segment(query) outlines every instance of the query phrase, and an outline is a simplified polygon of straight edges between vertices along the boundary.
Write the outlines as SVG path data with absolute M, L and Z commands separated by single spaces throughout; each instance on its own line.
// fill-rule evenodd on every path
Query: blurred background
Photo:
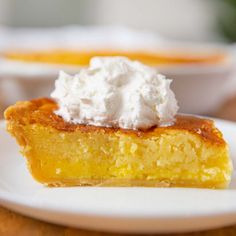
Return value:
M 76 73 L 81 66 L 87 65 L 90 57 L 97 55 L 124 55 L 153 66 L 173 80 L 172 87 L 176 94 L 182 112 L 212 115 L 229 119 L 236 120 L 236 100 L 235 51 L 236 31 L 236 0 L 230 0 L 112 0 L 49 0 L 0 0 L 0 106 L 2 111 L 7 106 L 17 100 L 22 100 L 40 96 L 49 96 L 59 69 L 63 69 L 69 73 Z
M 103 0 L 70 0 L 70 2 L 63 0 L 50 0 L 52 1 L 43 0 L 39 1 L 35 0 L 0 0 L 0 24 L 14 27 L 50 27 L 70 25 L 123 25 L 140 29 L 147 29 L 152 30 L 166 37 L 180 40 L 203 41 L 236 41 L 236 30 L 234 26 L 236 18 L 236 1 L 234 0 L 136 0 L 121 0 L 117 1 Z

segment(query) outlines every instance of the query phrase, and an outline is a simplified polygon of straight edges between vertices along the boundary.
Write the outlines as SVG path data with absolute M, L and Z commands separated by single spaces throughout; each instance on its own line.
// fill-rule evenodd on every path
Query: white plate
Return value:
M 235 172 L 230 188 L 226 190 L 191 189 L 185 188 L 117 188 L 80 187 L 60 188 L 47 188 L 34 181 L 28 172 L 23 158 L 18 151 L 18 147 L 13 139 L 6 132 L 2 121 L 0 127 L 0 201 L 1 205 L 23 214 L 43 220 L 70 226 L 106 231 L 121 232 L 146 233 L 158 233 L 181 232 L 201 230 L 224 226 L 236 223 L 236 179 Z M 216 125 L 222 130 L 224 135 L 230 146 L 231 156 L 234 162 L 234 168 L 236 161 L 236 124 L 220 120 L 216 120 Z

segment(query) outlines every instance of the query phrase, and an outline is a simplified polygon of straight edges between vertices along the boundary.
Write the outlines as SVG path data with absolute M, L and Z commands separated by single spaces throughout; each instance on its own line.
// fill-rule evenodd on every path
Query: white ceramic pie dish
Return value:
M 217 51 L 223 52 L 227 55 L 229 59 L 227 63 L 215 64 L 210 65 L 188 64 L 162 66 L 158 66 L 159 71 L 173 80 L 172 87 L 176 95 L 180 108 L 180 112 L 200 114 L 210 114 L 220 107 L 224 100 L 236 91 L 235 54 L 234 47 L 221 45 L 184 43 L 169 42 L 160 37 L 155 36 L 153 33 L 120 28 L 90 28 L 77 27 L 57 29 L 51 32 L 43 29 L 39 30 L 19 30 L 5 34 L 5 45 L 0 39 L 0 50 L 4 48 L 8 48 L 10 44 L 19 48 L 25 41 L 24 48 L 34 48 L 34 40 L 37 49 L 43 48 L 47 48 L 51 49 L 64 46 L 66 48 L 80 48 L 81 46 L 92 48 L 120 48 L 133 50 L 142 48 L 148 50 L 153 50 L 153 48 L 164 50 L 166 49 L 170 50 L 175 49 L 191 51 L 198 51 L 209 53 Z M 8 60 L 2 58 L 0 61 L 0 91 L 4 103 L 8 105 L 18 100 L 30 99 L 37 97 L 48 96 L 53 89 L 54 81 L 57 77 L 60 69 L 73 74 L 79 70 L 79 67 L 62 65 L 52 65 L 36 63 L 27 63 Z M 73 34 L 75 36 L 73 41 L 69 36 Z M 36 38 L 40 38 L 42 42 L 41 45 Z M 56 38 L 60 38 L 58 43 Z
M 180 107 L 180 112 L 198 114 L 210 114 L 219 108 L 228 97 L 236 91 L 236 81 L 235 70 L 232 63 L 224 65 L 195 66 L 183 65 L 177 67 L 158 67 L 158 70 L 169 78 L 174 79 L 171 86 L 174 91 Z M 7 105 L 11 104 L 18 100 L 31 99 L 36 97 L 49 96 L 54 87 L 54 82 L 58 75 L 60 69 L 72 74 L 76 73 L 79 69 L 79 67 L 56 65 L 50 65 L 31 63 L 3 61 L 0 64 L 0 91 L 4 99 L 4 103 Z M 11 96 L 8 95 L 10 91 Z

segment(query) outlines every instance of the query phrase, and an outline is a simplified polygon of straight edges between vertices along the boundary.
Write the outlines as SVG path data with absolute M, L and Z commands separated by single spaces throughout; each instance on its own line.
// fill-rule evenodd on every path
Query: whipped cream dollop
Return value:
M 82 68 L 79 73 L 73 76 L 60 72 L 59 77 L 55 83 L 55 89 L 50 96 L 58 102 L 59 108 L 55 113 L 60 116 L 66 121 L 81 124 L 110 127 L 118 127 L 128 129 L 147 129 L 153 126 L 167 126 L 173 123 L 178 109 L 177 102 L 174 94 L 170 88 L 171 80 L 165 78 L 165 76 L 157 73 L 156 69 L 144 65 L 139 62 L 130 60 L 124 57 L 93 57 L 88 68 Z

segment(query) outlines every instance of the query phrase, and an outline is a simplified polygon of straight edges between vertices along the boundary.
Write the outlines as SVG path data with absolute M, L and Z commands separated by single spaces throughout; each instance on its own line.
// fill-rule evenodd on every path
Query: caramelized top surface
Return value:
M 158 134 L 170 129 L 175 130 L 185 130 L 200 136 L 205 140 L 218 144 L 225 144 L 225 141 L 223 140 L 221 132 L 215 127 L 212 120 L 192 116 L 180 115 L 176 115 L 176 122 L 172 126 L 164 127 L 153 127 L 147 130 L 130 130 L 118 128 L 111 128 L 77 124 L 70 123 L 65 121 L 59 116 L 53 113 L 58 107 L 55 101 L 47 98 L 41 98 L 30 101 L 22 102 L 18 102 L 14 105 L 9 107 L 5 112 L 5 119 L 9 121 L 13 121 L 17 122 L 21 124 L 31 124 L 38 123 L 42 125 L 54 128 L 60 131 L 72 132 L 78 130 L 85 132 L 117 132 L 117 131 L 125 133 L 129 135 L 136 135 L 140 137 L 151 135 L 155 133 Z
M 75 51 L 63 50 L 57 49 L 59 50 L 37 51 L 9 51 L 4 54 L 5 57 L 9 59 L 30 62 L 54 64 L 61 64 L 76 65 L 87 66 L 91 58 L 95 56 L 123 56 L 127 57 L 132 60 L 136 60 L 140 61 L 149 65 L 170 64 L 193 64 L 191 63 L 209 64 L 222 63 L 227 59 L 227 55 L 223 52 L 219 52 L 205 53 L 207 52 L 192 53 L 181 51 L 183 52 L 175 52 L 173 49 L 173 52 L 162 52 L 130 51 L 103 50 L 87 51 Z

